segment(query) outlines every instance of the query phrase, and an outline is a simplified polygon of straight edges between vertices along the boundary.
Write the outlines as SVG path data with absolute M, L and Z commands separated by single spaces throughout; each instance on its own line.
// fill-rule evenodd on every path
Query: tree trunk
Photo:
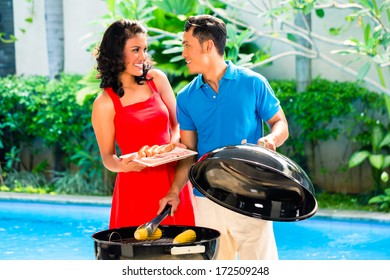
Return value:
M 15 44 L 13 43 L 4 42 L 0 40 L 0 77 L 11 75 L 16 73 L 15 50 Z M 14 29 L 13 6 L 13 0 L 0 0 L 0 33 L 4 33 L 5 35 L 14 34 Z
M 66 168 L 63 162 L 63 153 L 64 153 L 61 146 L 57 143 L 55 143 L 53 148 L 54 164 L 54 165 L 53 169 L 56 171 L 61 172 L 66 170 Z
M 311 59 L 306 57 L 300 56 L 296 56 L 296 89 L 298 93 L 306 91 L 307 86 L 311 84 L 312 73 L 311 64 Z M 295 24 L 300 27 L 306 30 L 311 31 L 311 14 L 305 15 L 301 12 L 298 12 L 295 17 Z M 302 37 L 297 37 L 297 43 L 308 48 L 312 48 L 311 47 L 310 43 Z
M 50 79 L 59 79 L 60 75 L 64 70 L 64 31 L 63 8 L 63 0 L 45 0 L 45 21 L 46 29 L 49 70 L 49 75 Z M 62 171 L 65 169 L 63 163 L 63 153 L 61 147 L 57 144 L 53 147 L 54 165 L 54 171 Z
M 64 31 L 63 8 L 63 0 L 45 0 L 45 17 L 46 27 L 47 45 L 48 53 L 49 71 L 49 75 L 50 79 L 55 79 L 59 78 L 60 73 L 64 71 Z

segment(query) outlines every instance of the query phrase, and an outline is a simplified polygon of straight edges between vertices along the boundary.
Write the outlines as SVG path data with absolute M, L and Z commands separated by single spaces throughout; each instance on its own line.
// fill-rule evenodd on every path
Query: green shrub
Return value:
M 291 127 L 292 134 L 286 144 L 290 150 L 290 155 L 295 156 L 304 156 L 304 144 L 311 143 L 316 146 L 319 141 L 325 141 L 331 139 L 337 139 L 341 132 L 349 139 L 353 142 L 357 142 L 362 145 L 370 143 L 370 128 L 379 122 L 386 123 L 386 111 L 384 100 L 378 97 L 378 93 L 370 92 L 364 88 L 359 86 L 358 83 L 330 81 L 319 79 L 315 79 L 305 93 L 295 93 L 295 82 L 291 81 L 272 81 L 271 84 L 277 96 L 280 100 Z M 342 126 L 345 130 L 341 131 Z
M 63 153 L 65 163 L 70 164 L 69 156 L 73 154 L 78 147 L 84 142 L 83 135 L 85 128 L 88 128 L 90 112 L 89 104 L 82 106 L 76 103 L 76 93 L 80 88 L 78 82 L 82 77 L 78 75 L 62 75 L 60 80 L 49 81 L 46 77 L 36 76 L 22 77 L 10 76 L 0 79 L 0 96 L 2 100 L 0 104 L 0 146 L 6 151 L 10 151 L 12 147 L 20 148 L 24 145 L 31 145 L 33 140 L 40 138 L 47 147 L 58 147 Z M 1 162 L 4 163 L 4 159 L 5 155 L 0 155 Z
M 0 166 L 3 170 L 2 177 L 8 177 L 6 187 L 14 190 L 17 186 L 41 188 L 46 188 L 50 191 L 73 194 L 111 194 L 115 175 L 104 168 L 95 138 L 90 119 L 94 95 L 87 95 L 82 104 L 77 102 L 76 94 L 82 86 L 80 82 L 82 77 L 77 75 L 62 75 L 60 80 L 49 82 L 47 78 L 38 76 L 30 77 L 19 77 L 11 76 L 0 78 L 0 135 Z M 366 145 L 370 145 L 372 126 L 377 125 L 387 126 L 386 110 L 382 99 L 376 93 L 370 92 L 356 83 L 344 82 L 332 82 L 316 78 L 305 93 L 296 94 L 294 81 L 271 81 L 271 85 L 282 104 L 290 126 L 290 137 L 280 148 L 280 152 L 295 160 L 310 175 L 311 171 L 308 167 L 305 146 L 316 147 L 320 142 L 344 136 L 359 150 Z M 23 166 L 20 161 L 22 148 L 31 146 L 36 139 L 41 139 L 46 147 L 57 148 L 65 165 L 65 170 L 56 170 L 45 160 L 33 166 Z M 24 181 L 10 179 L 15 171 L 22 172 L 27 171 L 43 176 L 47 181 L 43 183 L 31 179 Z M 40 154 L 39 149 L 32 154 Z
M 79 172 L 75 172 L 67 171 L 65 172 L 57 173 L 55 178 L 53 181 L 53 187 L 56 193 L 65 194 L 77 194 L 100 195 L 109 195 L 112 193 L 107 193 L 104 187 L 102 177 L 98 177 L 94 178 L 96 180 L 91 180 L 86 174 Z
M 47 180 L 43 174 L 33 172 L 23 171 L 11 171 L 6 173 L 3 177 L 4 181 L 4 185 L 0 186 L 0 191 L 7 192 L 35 193 L 42 194 L 53 193 L 53 188 L 51 184 Z
M 318 202 L 318 209 L 329 209 L 352 210 L 374 211 L 378 211 L 380 209 L 374 205 L 368 205 L 368 196 L 359 194 L 358 195 L 335 193 L 329 193 L 324 192 L 316 194 L 316 198 Z
M 91 185 L 101 177 L 104 185 L 98 189 L 105 188 L 104 193 L 111 193 L 113 182 L 109 178 L 102 164 L 90 120 L 92 104 L 95 96 L 88 96 L 82 104 L 76 103 L 76 94 L 82 86 L 79 82 L 83 76 L 77 75 L 68 75 L 62 74 L 59 80 L 49 81 L 47 77 L 35 76 L 9 76 L 0 78 L 0 97 L 2 101 L 0 105 L 0 166 L 8 175 L 26 171 L 39 173 L 47 177 L 49 186 L 54 178 L 52 174 L 69 170 L 75 165 L 82 171 L 83 175 Z M 42 148 L 51 148 L 55 157 L 54 166 L 50 166 L 46 159 L 34 166 L 22 165 L 20 151 L 27 146 L 32 152 L 32 156 L 41 154 L 42 150 L 33 151 L 33 144 L 37 139 L 41 139 L 43 143 Z M 13 188 L 17 187 L 12 183 L 6 186 Z M 39 189 L 40 184 L 33 184 Z M 57 161 L 62 165 L 55 165 Z
M 329 81 L 321 79 L 314 79 L 307 91 L 299 94 L 295 92 L 295 81 L 272 81 L 271 84 L 277 96 L 280 100 L 288 120 L 290 133 L 289 139 L 280 147 L 280 151 L 296 161 L 299 164 L 310 174 L 311 170 L 308 166 L 308 159 L 305 151 L 308 145 L 312 151 L 322 142 L 330 140 L 337 140 L 341 135 L 347 139 L 353 146 L 357 150 L 366 145 L 370 145 L 371 141 L 372 128 L 378 124 L 384 127 L 388 126 L 388 119 L 384 99 L 380 97 L 377 93 L 369 91 L 357 83 L 349 82 L 345 82 Z M 340 168 L 345 170 L 349 167 L 347 165 Z

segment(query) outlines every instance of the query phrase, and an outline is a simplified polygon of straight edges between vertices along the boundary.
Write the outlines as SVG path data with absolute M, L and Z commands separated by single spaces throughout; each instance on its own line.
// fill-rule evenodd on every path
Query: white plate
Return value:
M 145 165 L 149 167 L 153 167 L 156 166 L 175 161 L 183 159 L 197 154 L 197 152 L 190 150 L 178 147 L 176 147 L 171 151 L 167 153 L 157 154 L 159 156 L 165 155 L 168 157 L 163 157 L 158 160 L 151 162 L 146 161 L 142 160 L 145 158 L 138 158 L 134 159 L 134 161 Z M 127 158 L 137 153 L 130 153 L 132 154 L 128 154 L 120 156 L 120 158 Z M 176 153 L 180 153 L 180 155 L 179 156 L 171 157 L 169 156 L 174 154 Z M 150 158 L 155 158 L 155 156 L 154 156 Z

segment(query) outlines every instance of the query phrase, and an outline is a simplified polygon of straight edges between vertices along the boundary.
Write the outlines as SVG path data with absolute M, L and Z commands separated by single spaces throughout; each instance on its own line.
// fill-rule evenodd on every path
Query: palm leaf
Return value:
M 365 151 L 358 151 L 354 153 L 353 153 L 349 160 L 348 165 L 349 169 L 350 168 L 360 165 L 365 160 L 369 157 L 370 153 L 371 152 Z

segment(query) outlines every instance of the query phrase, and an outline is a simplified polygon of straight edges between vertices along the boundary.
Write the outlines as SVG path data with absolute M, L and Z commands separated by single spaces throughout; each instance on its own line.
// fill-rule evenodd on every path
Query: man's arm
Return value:
M 259 139 L 257 143 L 259 145 L 265 146 L 267 148 L 275 151 L 277 147 L 281 146 L 287 139 L 289 135 L 288 126 L 287 120 L 283 111 L 281 107 L 278 112 L 270 119 L 267 122 L 270 128 L 271 132 L 267 135 Z

